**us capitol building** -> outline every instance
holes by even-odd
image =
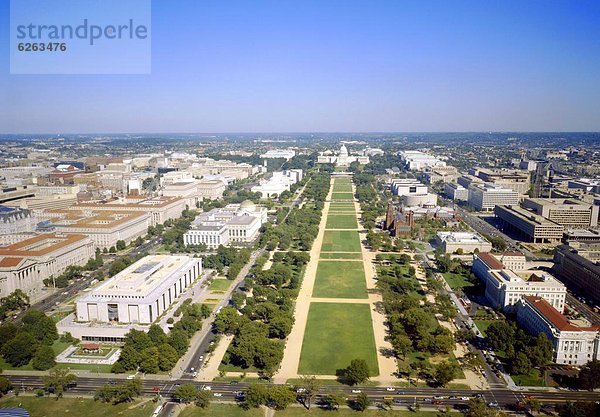
[[[353,162],[357,162],[360,164],[369,164],[369,156],[349,156],[346,146],[342,144],[342,145],[337,155],[330,151],[321,152],[318,157],[317,163],[331,163],[337,166],[348,166]]]

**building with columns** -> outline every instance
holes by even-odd
[[[538,296],[525,296],[519,303],[517,314],[517,321],[534,336],[544,332],[553,345],[553,361],[559,364],[581,366],[591,361],[600,359],[600,326],[592,326],[582,327],[574,324],[543,298]]]
[[[360,165],[369,163],[369,156],[350,156],[346,147],[343,143],[338,153],[334,155],[330,152],[321,152],[318,157],[317,163],[331,163],[337,166],[347,166],[354,162],[358,162]]]
[[[62,274],[66,268],[72,265],[85,265],[89,259],[93,257],[95,250],[93,242],[88,236],[80,234],[41,234],[15,243],[0,247],[0,298],[5,297],[17,289],[20,289],[29,296],[32,302],[44,297],[42,289],[44,287],[43,280],[52,276],[56,277]]]

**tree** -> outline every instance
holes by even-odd
[[[53,349],[49,346],[45,345],[41,345],[37,350],[33,358],[32,363],[33,368],[37,370],[48,370],[56,365],[55,356]]]
[[[212,398],[210,391],[204,390],[199,390],[197,393],[195,405],[201,408],[208,408],[210,404],[210,402]]]
[[[0,351],[4,345],[9,341],[14,338],[18,331],[17,327],[14,324],[10,322],[3,324],[0,328]]]
[[[58,339],[58,332],[55,324],[53,320],[41,311],[33,309],[29,309],[23,318],[23,325],[22,329],[35,337],[40,342],[44,344],[51,345],[54,341]]]
[[[578,376],[578,382],[581,387],[590,391],[600,387],[600,361],[596,360],[593,360],[582,366],[581,370]]]
[[[403,360],[406,359],[406,355],[411,352],[413,348],[411,339],[406,335],[401,334],[394,337],[392,343],[398,355],[402,355]]]
[[[166,343],[168,339],[162,328],[156,324],[152,324],[149,329],[147,334],[150,339],[155,346],[157,346]]]
[[[244,400],[244,404],[248,407],[256,408],[267,403],[268,397],[268,390],[264,384],[250,384],[247,389],[245,393]]]
[[[17,367],[25,365],[32,359],[37,349],[38,343],[35,337],[26,332],[19,332],[16,336],[5,344],[2,349],[2,356],[8,363],[14,367]]]
[[[126,244],[124,240],[118,240],[116,243],[116,249],[120,251],[120,250],[124,250],[126,248]]]
[[[486,335],[488,342],[493,350],[498,350],[505,351],[508,345],[511,344],[514,339],[515,333],[514,327],[510,325],[507,321],[501,320],[492,322],[486,331]]]
[[[320,381],[314,376],[301,376],[300,382],[297,386],[297,390],[300,394],[302,401],[306,408],[310,410],[312,400],[319,391],[322,385],[321,381]]]
[[[343,392],[337,391],[338,392],[333,392],[326,395],[324,400],[324,404],[328,409],[333,410],[338,410],[340,406],[346,403],[346,397]]]
[[[186,383],[176,388],[173,395],[178,401],[183,403],[188,404],[196,400],[198,396],[198,391],[193,383]]]
[[[370,373],[366,361],[362,359],[354,359],[346,369],[344,373],[344,377],[346,381],[349,385],[355,385],[364,382],[369,379]]]
[[[532,369],[532,365],[530,360],[524,352],[518,352],[512,362],[511,366],[513,373],[526,375],[530,373]]]
[[[278,410],[283,410],[289,405],[296,401],[296,395],[294,391],[288,386],[282,385],[272,385],[268,390],[268,398],[267,403],[269,406]]]
[[[237,330],[240,322],[240,317],[237,310],[232,307],[223,307],[215,319],[214,324],[215,328],[219,333],[232,334]]]
[[[139,371],[146,373],[157,373],[159,370],[159,352],[157,347],[149,347],[151,348],[144,349],[141,353],[141,361],[139,367]]]
[[[369,407],[371,402],[370,401],[368,395],[362,392],[357,395],[357,396],[354,402],[355,408],[359,411],[364,411]]]
[[[68,369],[54,367],[49,371],[47,376],[43,376],[42,379],[44,383],[44,388],[48,391],[54,392],[57,397],[62,397],[64,390],[77,379],[76,375],[69,373]]]
[[[167,343],[164,343],[158,346],[159,352],[158,366],[161,371],[167,371],[172,369],[175,365],[179,359],[179,355],[176,350],[172,346]]]
[[[444,387],[455,378],[458,370],[458,366],[454,363],[446,361],[447,362],[441,362],[435,365],[434,372],[434,377],[436,381],[440,386]]]
[[[12,390],[12,383],[8,379],[4,377],[0,377],[0,397],[2,394],[6,394],[11,388]]]
[[[169,334],[169,338],[168,343],[181,355],[187,351],[188,347],[189,339],[187,333],[181,330],[177,329],[173,329]]]

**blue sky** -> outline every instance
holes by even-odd
[[[9,75],[8,0],[0,2],[0,133],[128,132],[290,132],[329,131],[600,131],[600,1],[401,1],[249,1],[157,0],[152,2],[152,71],[146,75]]]

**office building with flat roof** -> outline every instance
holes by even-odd
[[[501,221],[503,230],[510,230],[515,231],[529,241],[536,243],[559,243],[563,237],[564,227],[537,214],[533,211],[522,208],[517,205],[497,205],[494,211],[495,216]]]
[[[34,236],[15,243],[0,247],[0,298],[5,297],[17,289],[21,289],[34,301],[44,296],[42,289],[44,285],[43,280],[52,277],[56,277],[62,274],[68,266],[75,265],[81,266],[86,264],[88,260],[94,256],[94,245],[90,238],[81,234],[56,234],[52,233]]]
[[[584,229],[590,227],[598,226],[598,218],[600,206],[584,202],[576,199],[556,198],[525,198],[522,204],[524,208],[531,209],[537,214],[557,224],[563,225],[567,228],[575,228]]]
[[[459,184],[450,182],[444,185],[444,192],[447,197],[453,200],[458,201],[467,201],[468,199],[469,193],[468,189]]]
[[[77,314],[77,321],[83,322],[124,323],[132,323],[149,324],[155,321],[202,273],[202,259],[187,256],[153,255],[144,257],[106,281],[76,301]]]
[[[493,211],[497,205],[517,205],[519,201],[519,193],[511,189],[498,185],[488,183],[481,185],[473,185],[469,187],[469,197],[468,202],[471,207],[478,211]]]
[[[150,213],[146,212],[122,211],[101,211],[92,210],[88,211],[74,210],[50,210],[42,213],[40,216],[51,221],[55,230],[62,233],[71,234],[84,234],[90,237],[93,242],[95,247],[100,249],[109,248],[116,245],[118,240],[122,240],[127,244],[139,237],[146,236],[150,222]]]
[[[238,204],[231,204],[219,209],[214,209],[208,212],[199,214],[192,223],[189,230],[183,235],[184,243],[186,246],[204,244],[211,248],[216,248],[221,245],[225,246],[229,244],[246,244],[254,242],[259,235],[260,229],[263,223],[267,221],[267,211],[265,207],[258,206],[248,200]]]
[[[581,294],[585,294],[586,298],[591,299],[596,305],[600,305],[600,264],[590,260],[579,254],[578,250],[567,245],[560,245],[555,248],[553,260],[555,264],[553,270],[562,281],[571,289]]]
[[[471,253],[476,251],[481,252],[488,252],[492,250],[492,246],[490,242],[477,233],[467,232],[446,232],[442,231],[436,233],[436,241],[439,248],[445,253],[456,253],[459,249],[464,253]]]
[[[543,298],[535,296],[525,296],[519,302],[517,313],[517,319],[519,323],[535,336],[543,332],[553,344],[553,362],[560,364],[580,366],[592,361],[600,359],[600,326],[579,326],[571,322],[562,314]]]
[[[514,311],[519,300],[526,296],[539,296],[547,300],[553,307],[562,312],[564,308],[566,289],[564,285],[548,272],[537,270],[515,270],[506,268],[501,260],[503,255],[496,256],[490,253],[484,252],[475,255],[472,269],[476,276],[482,280],[486,286],[485,296],[494,308],[500,308],[506,311]],[[509,257],[514,258],[523,256],[519,254],[509,254]]]
[[[412,170],[423,170],[427,168],[440,167],[445,167],[447,163],[434,156],[420,151],[408,150],[399,152],[398,155],[404,164],[407,169]]]

